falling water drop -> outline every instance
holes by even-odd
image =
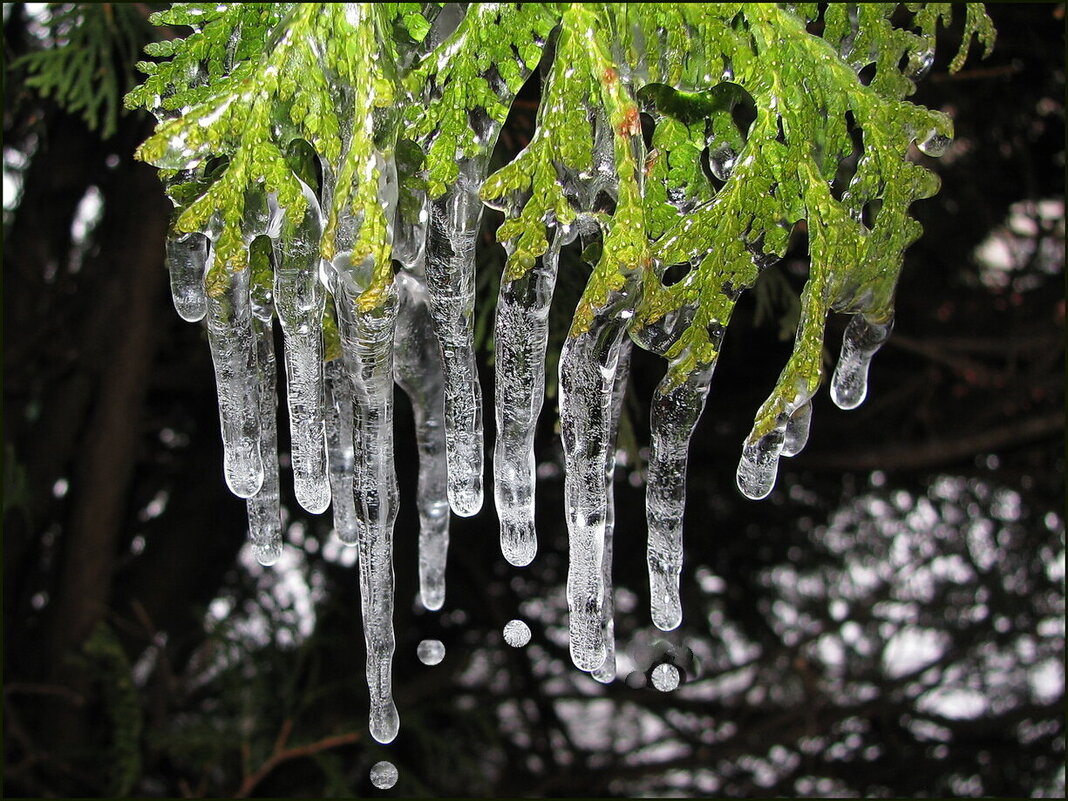
[[[399,772],[395,765],[388,761],[382,760],[373,765],[370,771],[370,778],[372,783],[376,788],[383,789],[390,789],[395,785],[399,777]]]
[[[654,668],[652,672],[651,679],[654,686],[661,692],[670,692],[674,690],[679,686],[680,680],[680,675],[678,669],[673,665],[669,663],[661,663]]]
[[[506,624],[503,630],[504,638],[508,645],[514,648],[524,647],[530,640],[531,632],[529,627],[524,621],[517,619],[513,619]]]
[[[417,647],[417,655],[420,661],[424,664],[430,666],[436,665],[442,662],[445,656],[445,646],[440,640],[432,639],[423,639]]]

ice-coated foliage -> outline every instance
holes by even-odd
[[[682,4],[549,3],[179,4],[152,17],[156,24],[189,27],[191,34],[149,46],[145,82],[127,96],[127,106],[148,108],[160,121],[138,156],[159,168],[175,208],[168,254],[177,309],[188,320],[206,317],[219,385],[227,481],[248,503],[263,561],[275,559],[277,505],[271,319],[282,327],[298,501],[317,513],[332,499],[338,536],[359,548],[374,737],[389,742],[400,724],[391,695],[392,537],[397,503],[392,454],[392,381],[412,396],[420,439],[420,566],[424,604],[436,610],[443,602],[449,511],[472,515],[482,506],[483,418],[473,344],[475,245],[485,203],[505,213],[497,234],[507,253],[497,310],[495,494],[505,556],[519,566],[535,558],[533,436],[544,395],[548,319],[562,249],[578,239],[591,272],[560,356],[560,406],[570,547],[571,650],[575,663],[604,682],[612,680],[612,467],[631,344],[665,357],[669,368],[653,397],[647,509],[653,623],[666,630],[682,622],[679,594],[687,454],[734,306],[766,267],[784,255],[795,231],[805,230],[810,265],[792,352],[742,448],[737,485],[752,499],[771,492],[780,456],[796,455],[808,439],[812,397],[821,384],[825,323],[831,311],[852,314],[831,394],[844,409],[863,401],[869,362],[892,329],[894,290],[905,249],[921,234],[909,206],[938,191],[938,180],[915,155],[941,156],[953,137],[950,118],[907,100],[934,62],[935,32],[960,8],[945,4]],[[543,86],[533,138],[511,162],[487,176],[492,150],[517,93],[540,66]],[[967,5],[963,42],[948,69],[959,70],[975,36],[988,52],[995,34],[982,6]]]

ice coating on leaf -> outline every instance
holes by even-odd
[[[501,549],[506,559],[515,566],[526,566],[533,560],[537,550],[534,501],[535,471],[534,437],[545,394],[545,355],[548,338],[548,315],[555,285],[561,245],[567,232],[557,227],[552,243],[539,264],[517,278],[502,277],[495,320],[495,391],[496,439],[494,451],[494,495],[500,526]]]
[[[424,607],[430,610],[440,609],[444,602],[446,561],[449,541],[449,506],[447,492],[447,466],[444,418],[444,380],[440,349],[434,334],[425,285],[417,275],[402,270],[396,277],[400,300],[395,339],[394,368],[395,380],[408,396],[412,405],[419,458],[419,473],[417,489],[417,504],[420,518],[419,557],[420,596]]]
[[[339,539],[349,545],[356,545],[358,535],[358,523],[354,499],[354,467],[352,389],[341,358],[328,361],[324,366],[326,402],[326,425],[333,524]]]
[[[683,524],[686,490],[686,475],[690,440],[705,405],[714,368],[714,362],[697,367],[682,383],[674,383],[669,376],[662,381],[655,392],[650,413],[651,443],[647,477],[646,510],[648,533],[647,560],[650,579],[651,616],[655,625],[666,632],[677,628],[682,618],[679,584],[683,553]]]
[[[257,365],[259,414],[261,433],[261,449],[264,473],[263,482],[260,491],[246,501],[249,523],[249,537],[254,557],[263,565],[273,565],[281,555],[283,543],[280,509],[279,472],[277,449],[276,415],[277,401],[276,378],[276,363],[273,340],[272,323],[255,318],[253,324]]]
[[[594,671],[604,663],[607,653],[603,623],[604,586],[603,565],[608,499],[606,468],[614,435],[612,428],[614,388],[624,329],[617,297],[615,303],[596,313],[588,329],[566,339],[560,358],[560,419],[566,466],[565,497],[569,534],[569,568],[567,586],[569,610],[570,652],[575,665],[584,671]]]
[[[612,683],[616,676],[616,657],[614,631],[614,597],[612,577],[612,561],[615,517],[614,498],[614,477],[616,461],[616,451],[615,442],[624,401],[629,370],[631,343],[625,337],[621,342],[612,397],[611,441],[607,450],[608,456],[605,468],[606,487],[605,530],[601,566],[603,593],[601,612],[601,625],[606,651],[605,661],[590,674],[602,684]]]
[[[831,382],[831,398],[839,408],[847,410],[857,408],[866,399],[868,371],[873,356],[889,337],[893,326],[892,318],[884,323],[875,323],[863,314],[856,314],[851,319],[844,332],[842,348]]]
[[[322,221],[317,200],[308,186],[300,182],[307,207],[299,219],[285,219],[275,251],[274,302],[283,330],[294,486],[297,500],[308,512],[321,513],[329,506],[331,497],[327,468],[323,373],[323,343],[321,325],[326,293],[319,280],[319,241],[322,230]]]
[[[170,278],[170,287],[175,308],[182,319],[191,322],[198,322],[205,316],[207,300],[204,288],[204,272],[208,256],[208,240],[204,235],[197,233],[181,235],[172,232],[168,237],[166,243],[166,257]]]
[[[482,399],[473,344],[473,317],[475,293],[475,246],[483,210],[478,191],[485,174],[487,155],[461,160],[459,178],[442,196],[431,202],[425,269],[434,329],[441,347],[444,373],[444,412],[448,473],[448,498],[452,511],[461,516],[472,516],[480,510],[482,503],[483,446]]]
[[[252,325],[253,318],[249,296],[249,270],[230,274],[228,283],[217,297],[208,295],[205,321],[215,371],[224,451],[224,471],[228,487],[237,497],[250,498],[260,490],[264,476],[260,447],[259,386],[257,378],[257,362]]]

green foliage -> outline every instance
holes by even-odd
[[[116,130],[118,114],[122,111],[119,96],[136,82],[131,66],[149,31],[138,7],[132,4],[103,3],[99,4],[78,3],[74,4],[47,4],[45,39],[42,49],[23,55],[11,64],[11,70],[26,70],[25,85],[45,97],[50,97],[68,113],[81,116],[91,130],[99,131],[101,138],[109,138]]]
[[[916,153],[939,156],[953,136],[949,117],[906,101],[933,62],[936,27],[952,20],[951,4],[774,5],[760,4],[471,4],[453,32],[434,36],[435,4],[398,3],[373,5],[265,4],[176,4],[153,21],[193,27],[192,35],[153,46],[149,53],[169,61],[141,65],[149,77],[126,101],[153,110],[163,121],[138,156],[170,172],[178,231],[218,229],[208,291],[221,292],[229,274],[247,266],[250,233],[241,231],[249,196],[273,193],[291,220],[300,217],[305,204],[297,177],[284,155],[294,139],[308,142],[324,168],[322,256],[350,251],[353,264],[369,259],[374,273],[357,304],[366,311],[381,305],[390,277],[388,219],[379,198],[386,163],[398,171],[400,214],[415,216],[423,191],[436,198],[460,178],[459,161],[487,157],[497,128],[508,116],[510,102],[556,32],[533,137],[525,150],[483,182],[480,195],[507,215],[497,234],[508,254],[503,281],[517,280],[543,257],[554,229],[598,228],[601,246],[588,252],[594,267],[570,327],[577,335],[612,298],[623,298],[634,340],[670,361],[667,388],[715,362],[736,301],[766,266],[783,256],[796,230],[806,233],[812,269],[801,296],[794,351],[756,422],[754,439],[778,425],[821,383],[824,322],[832,310],[888,320],[904,249],[921,234],[909,206],[936,193],[939,182]],[[989,52],[995,33],[981,6],[967,6],[963,42],[949,69],[960,69],[974,35]],[[678,263],[693,267],[677,284],[662,282],[667,268]],[[203,172],[213,156],[227,160],[212,180]],[[648,149],[642,139],[641,112],[654,122]]]
[[[102,622],[96,627],[84,646],[85,668],[103,685],[103,699],[111,726],[110,739],[110,797],[127,797],[141,774],[141,752],[142,712],[137,690],[133,682],[132,669],[123,647],[110,627]]]

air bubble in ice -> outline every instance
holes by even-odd
[[[395,785],[399,777],[399,772],[395,765],[388,761],[382,760],[373,765],[370,771],[370,778],[372,783],[376,788],[383,789],[390,789]]]
[[[424,639],[417,645],[417,656],[422,663],[429,666],[437,665],[443,661],[445,654],[445,646],[440,640],[432,639]]]
[[[529,627],[524,621],[517,619],[513,619],[506,624],[503,630],[504,638],[508,645],[514,648],[523,647],[528,643],[531,637],[531,632]]]

